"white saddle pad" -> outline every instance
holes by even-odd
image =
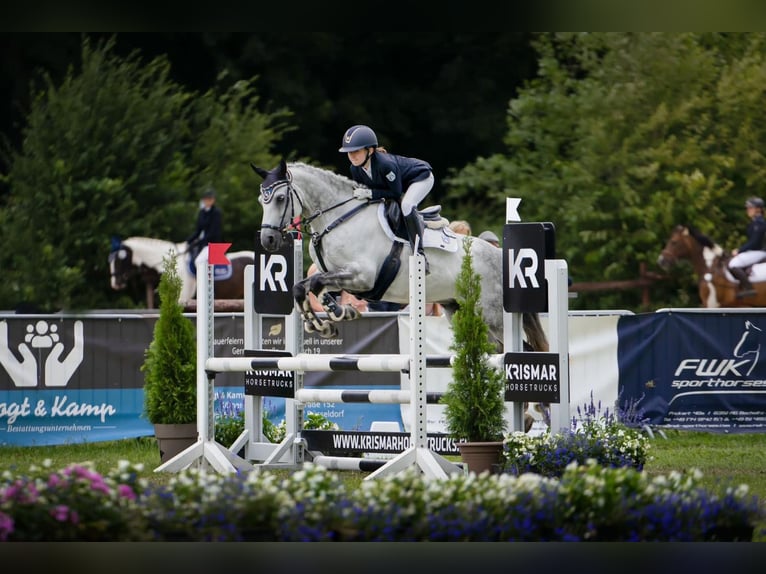
[[[461,243],[457,234],[446,226],[439,229],[425,228],[423,240],[423,244],[425,248],[435,248],[450,252],[456,252]],[[391,240],[406,243],[408,242],[396,236],[390,228],[385,216],[385,206],[381,203],[378,207],[377,213],[380,226]]]
[[[766,262],[764,262],[753,265],[750,271],[749,278],[752,283],[754,283],[766,281]],[[739,283],[739,281],[735,278],[733,276],[727,268],[725,270],[725,275],[728,280],[735,283]]]

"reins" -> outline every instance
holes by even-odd
[[[320,231],[314,231],[311,227],[312,222],[323,215],[341,207],[355,199],[353,196],[332,205],[324,209],[320,209],[304,219],[301,215],[305,207],[296,187],[292,183],[292,178],[288,170],[287,179],[277,181],[267,188],[261,187],[261,192],[264,203],[269,203],[277,189],[286,185],[291,198],[289,205],[291,211],[289,221],[285,223],[288,206],[286,202],[280,219],[282,223],[278,226],[267,224],[262,224],[262,228],[271,229],[284,234],[295,228],[308,235],[315,246],[319,248],[322,238],[334,229],[363,210],[371,201],[367,201],[342,214]],[[295,200],[300,206],[300,213],[296,215]]]

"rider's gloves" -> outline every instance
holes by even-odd
[[[372,190],[365,188],[356,188],[353,192],[354,197],[357,199],[372,199]]]

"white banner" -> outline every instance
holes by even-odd
[[[632,314],[628,311],[610,311],[588,312],[569,311],[569,323],[570,417],[577,417],[577,410],[590,406],[591,397],[596,408],[600,408],[600,414],[615,413],[618,391],[619,375],[617,349],[617,323],[620,316]],[[426,339],[426,354],[444,355],[455,354],[448,348],[453,343],[451,324],[444,316],[438,317],[427,316],[425,325]],[[428,368],[426,372],[426,386],[428,392],[445,392],[451,380],[451,368]],[[443,412],[444,406],[428,404],[427,409],[427,432],[447,433]],[[399,315],[399,341],[400,353],[409,354],[410,319],[408,315]],[[401,405],[401,413],[406,432],[410,432],[411,416],[410,404]],[[532,403],[527,411],[537,420],[542,420],[542,414]],[[401,389],[410,389],[408,374],[401,374]],[[540,314],[543,327],[548,332],[547,314]]]

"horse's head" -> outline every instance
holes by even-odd
[[[680,260],[689,258],[691,254],[691,242],[693,238],[690,235],[689,229],[685,226],[681,225],[677,225],[673,230],[666,244],[659,255],[657,262],[658,266],[664,270],[668,270]]]
[[[260,235],[261,246],[268,251],[276,251],[281,247],[284,234],[286,233],[288,227],[301,212],[300,206],[296,209],[295,202],[297,198],[285,160],[283,158],[278,166],[269,171],[251,164],[252,169],[263,179],[260,189],[259,202],[261,203],[263,212]]]
[[[110,282],[113,290],[121,290],[126,288],[129,280],[135,270],[132,259],[132,249],[128,246],[118,240],[112,240],[112,249],[108,258],[111,278]]]

